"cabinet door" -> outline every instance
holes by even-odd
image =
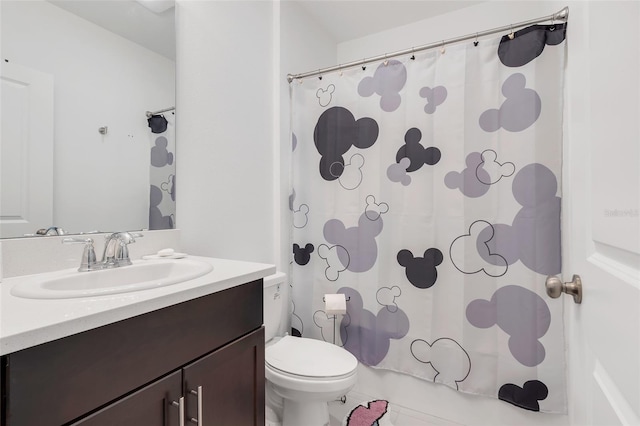
[[[182,388],[182,371],[178,371],[160,379],[122,399],[73,424],[75,426],[179,426],[179,407],[171,404],[172,401],[179,401]]]
[[[184,368],[184,389],[187,419],[198,419],[198,426],[264,426],[265,387],[264,364],[264,329],[261,328],[221,348]],[[200,396],[202,405],[198,407],[198,397],[197,393],[199,386],[202,392]]]

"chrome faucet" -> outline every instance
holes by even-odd
[[[132,264],[130,259],[127,245],[134,242],[136,238],[144,236],[142,234],[123,232],[119,232],[106,236],[106,240],[102,260],[97,262],[92,238],[75,237],[63,238],[62,244],[84,243],[85,247],[78,271],[83,272],[99,270],[107,268],[113,268]]]
[[[42,228],[36,231],[36,235],[48,236],[55,235],[61,236],[66,234],[65,230],[59,227],[53,226],[52,226],[47,229]]]
[[[131,265],[132,263],[129,256],[128,244],[135,242],[135,238],[142,237],[144,236],[141,234],[125,232],[118,232],[107,236],[104,250],[101,262],[100,262],[103,268],[110,268]]]

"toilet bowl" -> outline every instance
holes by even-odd
[[[312,339],[287,336],[265,349],[265,374],[267,381],[271,383],[274,392],[283,399],[283,412],[282,416],[283,426],[323,426],[329,423],[328,407],[327,403],[344,395],[356,384],[357,376],[356,371],[358,363],[356,358],[344,349],[326,342]]]
[[[284,282],[285,274],[277,274],[264,279],[264,305],[266,343],[265,356],[265,375],[267,382],[267,405],[280,415],[283,426],[324,426],[329,424],[328,403],[344,395],[356,384],[358,361],[353,355],[341,347],[319,340],[298,337],[286,336],[279,338],[271,327],[281,324],[283,310],[281,305],[284,298],[280,294],[280,287]],[[270,392],[275,393],[276,399]],[[276,321],[276,314],[280,315]]]

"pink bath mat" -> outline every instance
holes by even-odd
[[[388,401],[384,400],[370,400],[362,403],[358,405],[349,412],[343,421],[343,426],[393,426],[390,420],[390,407]]]

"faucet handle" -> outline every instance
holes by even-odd
[[[135,238],[143,237],[145,235],[138,233],[132,233],[124,231],[125,232],[116,232],[112,234],[104,236],[108,240],[114,239],[124,243],[125,244],[127,244],[135,242]]]
[[[77,271],[81,272],[92,271],[97,269],[101,269],[97,262],[92,238],[87,238],[69,237],[63,239],[62,242],[64,244],[79,244],[84,243],[85,245],[83,253],[81,260],[81,264]]]
[[[125,266],[133,264],[130,259],[129,252],[127,244],[120,242],[118,247],[116,249],[114,258],[118,265],[119,266]]]
[[[144,235],[140,233],[132,232],[126,232],[132,237],[131,242],[135,242],[135,239],[144,237]]]
[[[138,233],[131,233],[127,232],[126,234],[130,236],[130,238],[127,242],[121,241],[119,248],[116,248],[116,258],[121,265],[131,265],[132,263],[130,259],[129,251],[128,246],[129,243],[134,243],[136,238],[141,238],[145,235]]]

